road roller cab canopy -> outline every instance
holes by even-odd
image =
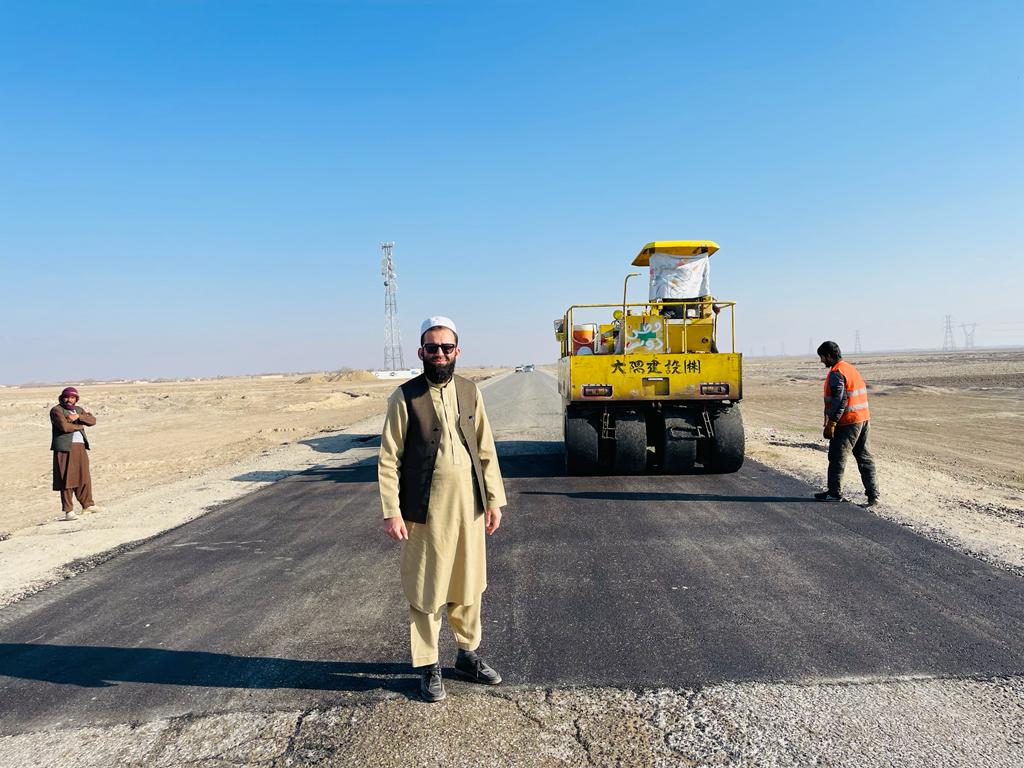
[[[648,266],[650,271],[649,299],[653,301],[693,299],[711,295],[710,276],[710,256],[718,250],[718,245],[711,241],[655,241],[645,245],[631,264],[638,266]]]
[[[716,242],[705,240],[677,240],[675,241],[653,241],[644,246],[632,262],[633,266],[650,266],[650,256],[655,253],[675,256],[697,256],[704,255],[709,257],[720,249]]]

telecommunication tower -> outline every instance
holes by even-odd
[[[383,242],[380,246],[382,254],[381,269],[381,274],[384,280],[385,292],[385,339],[384,364],[385,370],[396,370],[405,369],[401,346],[396,294],[397,284],[392,256],[393,242]]]
[[[854,349],[854,354],[859,354],[863,352],[861,344],[860,330],[856,330],[855,334]]]
[[[976,326],[976,322],[970,324],[961,324],[961,328],[963,331],[965,339],[964,349],[975,349],[974,336]]]
[[[942,351],[955,351],[956,349],[955,339],[953,333],[951,319],[951,315],[945,315],[945,334],[943,344]]]

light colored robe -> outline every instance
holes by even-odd
[[[404,593],[411,606],[422,612],[432,613],[447,603],[470,605],[478,602],[486,586],[486,556],[484,515],[475,489],[471,458],[458,433],[458,405],[454,380],[444,385],[429,384],[429,392],[441,426],[441,433],[431,486],[426,523],[406,522],[410,538],[402,544],[401,580]],[[378,471],[380,495],[385,518],[399,516],[399,473],[409,421],[409,414],[403,391],[399,387],[390,397],[381,442]],[[489,508],[506,506],[506,500],[493,437],[481,397],[477,392],[474,418],[480,459],[484,475],[486,500]]]

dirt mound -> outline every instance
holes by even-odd
[[[326,382],[371,382],[378,380],[370,371],[357,369],[343,369],[339,371],[327,374]]]
[[[366,370],[352,369],[343,369],[336,371],[306,375],[296,380],[295,384],[316,384],[342,382],[370,382],[377,381],[376,377],[370,372]]]

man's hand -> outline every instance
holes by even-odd
[[[397,541],[408,540],[408,532],[404,520],[401,516],[396,516],[385,518],[384,523],[385,534],[392,539]]]
[[[488,508],[485,513],[485,526],[487,534],[493,534],[500,526],[502,514],[500,508]]]
[[[67,415],[68,420],[73,421],[78,421],[79,417],[79,415],[76,411],[71,413]]]
[[[834,435],[837,424],[837,422],[833,421],[826,421],[823,431],[823,437],[826,439],[832,439]]]

